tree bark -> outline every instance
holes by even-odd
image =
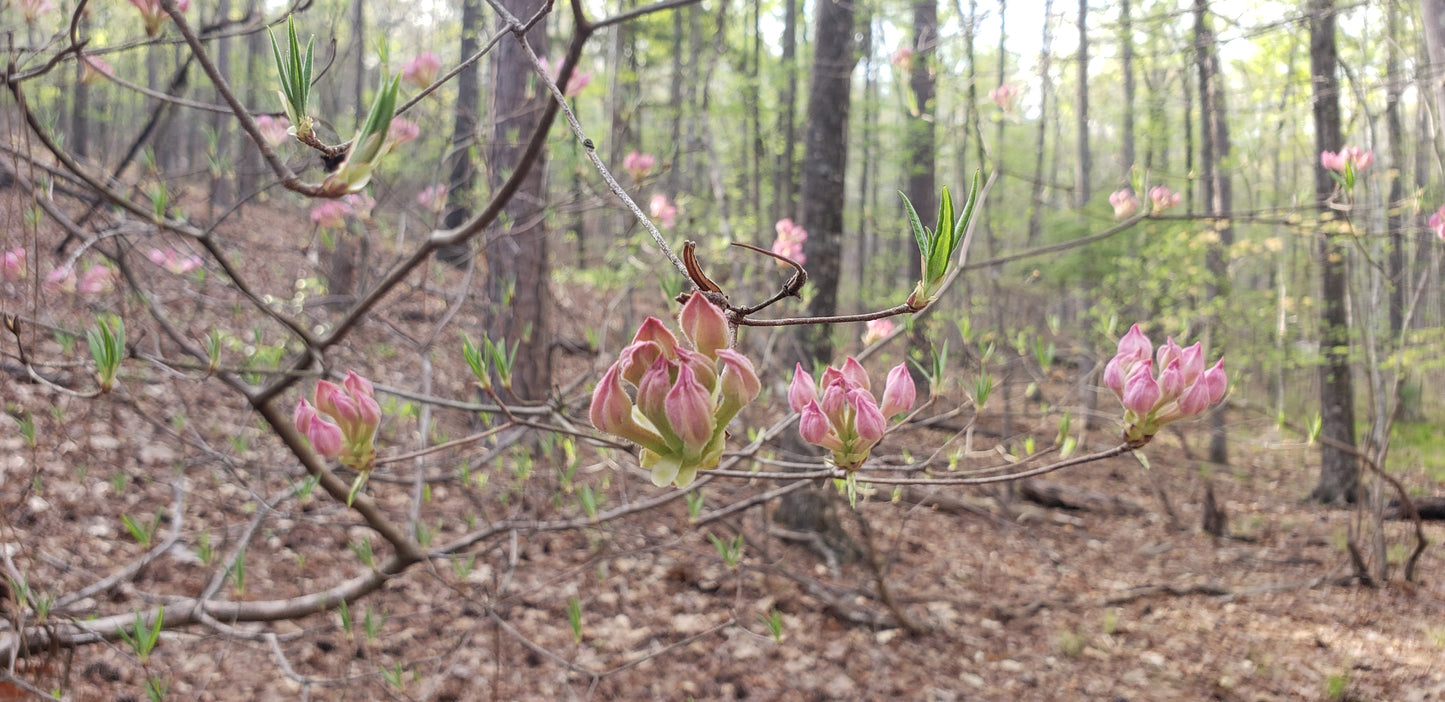
[[[1333,212],[1327,203],[1336,183],[1315,158],[1315,193],[1319,206],[1321,230],[1317,235],[1318,264],[1321,272],[1321,300],[1320,341],[1323,360],[1319,370],[1320,376],[1321,458],[1320,480],[1310,495],[1312,499],[1328,503],[1357,501],[1359,469],[1356,457],[1350,450],[1355,446],[1353,382],[1348,356],[1350,337],[1347,314],[1347,250],[1333,239]],[[1336,45],[1336,10],[1333,0],[1310,0],[1311,69],[1316,152],[1340,150],[1342,143]]]
[[[1078,19],[1078,32],[1076,106],[1077,154],[1074,189],[1074,207],[1083,208],[1088,202],[1091,196],[1090,184],[1092,168],[1090,150],[1088,122],[1089,118],[1089,92],[1088,87],[1089,65],[1089,39],[1087,31],[1088,0],[1079,0]]]
[[[487,324],[493,339],[517,345],[511,393],[528,402],[545,400],[551,392],[550,327],[551,290],[546,223],[543,214],[545,202],[545,150],[538,158],[505,208],[505,229],[490,236],[485,248],[489,299],[497,312]],[[492,131],[486,154],[491,186],[499,189],[516,166],[525,148],[522,138],[536,129],[551,95],[538,87],[532,65],[519,41],[507,36],[494,50],[490,116]],[[504,7],[516,18],[532,17],[542,6],[545,0],[501,0]],[[525,35],[535,53],[546,57],[548,48],[545,24],[541,22]]]
[[[1131,10],[1131,0],[1120,0],[1120,36],[1124,94],[1124,110],[1121,140],[1120,165],[1127,181],[1127,172],[1134,166],[1136,158],[1135,141],[1135,89],[1133,33]]]
[[[470,204],[475,196],[476,167],[471,150],[478,136],[479,88],[479,70],[476,62],[462,69],[455,79],[457,98],[453,108],[453,130],[448,151],[444,160],[444,168],[448,173],[446,203],[442,226],[449,228],[457,227],[471,216]],[[482,25],[481,0],[463,0],[459,47],[461,60],[467,59],[479,50],[479,35]],[[461,266],[471,257],[472,244],[468,242],[438,249],[437,256],[439,260]]]
[[[1404,83],[1401,75],[1398,54],[1400,43],[1399,19],[1400,7],[1392,2],[1387,9],[1387,33],[1389,40],[1385,46],[1386,102],[1385,116],[1391,169],[1385,176],[1390,179],[1387,200],[1389,245],[1388,268],[1390,291],[1390,330],[1393,338],[1398,338],[1402,330],[1407,278],[1405,273],[1406,225],[1403,215],[1404,197],[1402,181],[1407,168],[1400,103]]]
[[[784,84],[779,97],[780,107],[777,130],[783,139],[783,148],[778,157],[774,175],[774,220],[796,216],[796,130],[795,107],[797,95],[796,45],[798,6],[799,0],[783,0],[785,9],[780,65],[785,77]]]
[[[1044,164],[1046,131],[1049,114],[1049,100],[1052,90],[1050,75],[1052,32],[1051,24],[1053,0],[1046,0],[1043,14],[1041,47],[1039,55],[1039,73],[1041,81],[1040,104],[1035,145],[1035,160],[1030,200],[1031,213],[1029,221],[1027,240],[1027,247],[1037,246],[1042,233],[1043,211]]]
[[[1221,300],[1229,296],[1227,253],[1233,242],[1232,224],[1228,218],[1232,208],[1232,190],[1230,176],[1220,166],[1230,153],[1230,144],[1215,36],[1209,23],[1209,0],[1194,0],[1195,36],[1201,110],[1202,138],[1201,166],[1206,204],[1217,239],[1208,246],[1205,261],[1212,277],[1207,291],[1211,304],[1209,323],[1211,330],[1220,328],[1219,314],[1222,310]],[[1227,464],[1226,408],[1221,405],[1211,412],[1210,460],[1217,464]]]

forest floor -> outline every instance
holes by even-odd
[[[118,641],[47,652],[16,664],[21,678],[73,700],[143,700],[147,675],[167,681],[168,699],[197,700],[641,700],[1441,700],[1445,692],[1445,528],[1432,524],[1415,583],[1400,575],[1413,533],[1406,522],[1387,522],[1390,581],[1370,587],[1355,579],[1346,544],[1360,511],[1304,502],[1316,476],[1317,451],[1243,419],[1233,423],[1230,465],[1205,465],[1203,422],[1163,434],[1145,450],[1149,467],[1130,454],[1054,473],[1026,488],[865,489],[855,509],[834,500],[842,526],[872,556],[832,564],[774,524],[775,502],[696,528],[683,501],[591,527],[549,532],[518,531],[481,545],[474,556],[413,568],[349,608],[290,621],[169,631],[146,664]],[[5,338],[2,398],[11,417],[31,417],[39,441],[32,448],[9,419],[0,433],[0,543],[31,578],[58,593],[73,591],[144,555],[119,518],[166,511],[184,474],[186,495],[177,545],[127,581],[74,604],[75,617],[121,613],[197,594],[218,574],[205,549],[229,553],[256,513],[259,496],[276,495],[302,476],[295,462],[217,382],[136,359],[115,395],[90,402],[26,381],[15,372],[14,339]],[[523,454],[460,451],[435,455],[423,519],[441,544],[482,519],[574,516],[577,486],[592,485],[613,505],[661,494],[622,454],[600,455],[583,444],[573,483],[554,475],[564,453],[554,446]],[[365,570],[356,550],[367,534],[346,508],[319,492],[278,504],[248,542],[242,586],[233,577],[217,598],[264,600],[317,591]],[[367,369],[379,385],[415,387],[420,371],[404,340],[422,338],[449,306],[444,291],[464,274],[440,269],[418,279],[373,322],[333,361]],[[261,289],[287,300],[308,244],[279,236],[299,219],[295,213],[256,211],[228,235]],[[232,310],[214,275],[204,282],[154,279],[171,294],[163,303],[204,336],[208,315]],[[874,454],[885,465],[957,438],[958,424],[891,434]],[[411,503],[411,461],[378,472],[368,488],[388,514],[403,519]],[[466,399],[469,373],[458,351],[431,354],[433,393]],[[563,334],[581,337],[584,323],[610,315],[604,295],[574,295],[558,302]],[[768,481],[715,480],[705,489],[705,512],[777,486]],[[1207,487],[1228,519],[1223,538],[1200,530]],[[390,405],[386,440],[414,440],[415,418]],[[30,351],[36,359],[69,359],[63,340],[41,336]],[[470,430],[467,413],[438,410],[434,419],[453,438]],[[728,568],[709,536],[730,540],[743,534],[742,559]],[[132,307],[135,349],[179,355],[147,334]],[[976,444],[1000,427],[995,403],[976,421]],[[80,304],[70,318],[51,308],[42,323],[83,326],[87,308]],[[1056,420],[1039,416],[1027,421],[1041,446],[1052,439]],[[6,312],[32,314],[27,292],[10,290]],[[1075,385],[1061,369],[1042,391],[1059,396]],[[1418,471],[1400,476],[1417,492],[1440,491]],[[479,328],[481,312],[464,308],[454,321],[462,330]],[[1111,445],[1108,420],[1088,438],[1094,450]],[[576,639],[567,612],[575,597],[582,627]],[[599,361],[573,358],[565,373],[594,368]],[[81,387],[83,374],[65,371],[57,382]],[[590,381],[567,397],[575,413]],[[776,639],[765,621],[775,611],[781,624]],[[491,477],[467,480],[461,463]],[[1039,504],[1050,493],[1073,506]],[[0,609],[14,621],[13,599]]]

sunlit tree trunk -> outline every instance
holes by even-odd
[[[1387,33],[1389,40],[1385,45],[1386,101],[1385,117],[1391,170],[1386,173],[1389,183],[1387,199],[1389,248],[1388,269],[1390,284],[1390,332],[1397,338],[1402,329],[1407,280],[1405,274],[1406,225],[1403,217],[1404,197],[1402,181],[1407,170],[1400,102],[1403,85],[1399,62],[1400,40],[1399,19],[1400,9],[1397,3],[1391,2],[1387,10]]]
[[[1044,205],[1043,192],[1045,176],[1044,167],[1046,129],[1049,121],[1050,111],[1049,107],[1052,88],[1050,73],[1052,34],[1052,12],[1053,0],[1046,0],[1043,14],[1041,47],[1039,55],[1039,74],[1041,79],[1040,104],[1034,151],[1035,159],[1030,200],[1031,213],[1029,221],[1027,244],[1030,247],[1036,246],[1042,234],[1043,212]]]
[[[1320,366],[1321,464],[1320,479],[1310,498],[1323,502],[1355,502],[1358,493],[1359,469],[1353,450],[1355,440],[1353,383],[1348,356],[1350,341],[1347,298],[1348,290],[1347,250],[1333,238],[1337,228],[1328,200],[1336,183],[1315,158],[1315,192],[1321,219],[1321,231],[1317,233],[1317,263],[1321,274],[1320,327],[1322,362]],[[1342,142],[1337,71],[1336,11],[1333,0],[1310,0],[1309,21],[1311,44],[1311,69],[1316,152],[1341,150]]]
[[[1089,69],[1088,0],[1079,0],[1078,19],[1078,44],[1076,57],[1077,71],[1076,102],[1075,100],[1077,152],[1074,191],[1074,207],[1081,208],[1086,205],[1091,196],[1091,184],[1092,168],[1089,137],[1089,94],[1088,85]]]
[[[1120,35],[1121,67],[1123,74],[1124,99],[1120,159],[1120,169],[1126,173],[1135,163],[1136,158],[1135,145],[1135,80],[1133,30],[1131,11],[1131,0],[1120,0]]]

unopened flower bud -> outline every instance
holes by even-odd
[[[802,412],[803,408],[810,402],[814,402],[818,399],[812,376],[805,371],[799,362],[795,369],[795,373],[789,387],[788,396],[790,407],[796,412]]]
[[[710,359],[715,359],[717,350],[727,348],[729,340],[728,322],[724,313],[700,294],[693,294],[683,307],[679,316],[679,323],[684,334],[692,344],[695,350]]]
[[[886,431],[886,419],[872,395],[866,390],[859,388],[851,391],[848,395],[849,404],[854,408],[854,425],[858,439],[866,445],[870,445],[880,440]]]
[[[888,417],[910,410],[916,400],[916,386],[905,364],[901,362],[891,370],[888,375],[880,408],[883,416]]]
[[[713,433],[712,402],[706,389],[695,380],[692,370],[685,364],[678,369],[677,380],[665,398],[665,407],[668,420],[674,432],[683,443],[684,454],[689,456],[700,454],[710,441]]]
[[[1160,389],[1152,374],[1152,360],[1146,360],[1136,365],[1125,384],[1122,399],[1124,407],[1142,417],[1146,415],[1156,406],[1160,396]]]

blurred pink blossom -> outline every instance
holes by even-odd
[[[1158,213],[1170,208],[1178,205],[1182,202],[1182,198],[1180,194],[1174,193],[1166,186],[1161,185],[1153,188],[1148,193],[1152,204],[1154,213]]]
[[[26,250],[22,247],[16,247],[3,253],[0,257],[0,281],[11,281],[24,278],[26,274]]]
[[[356,193],[342,197],[342,202],[347,206],[351,214],[364,221],[369,221],[373,210],[376,204],[375,199],[365,193]]]
[[[915,54],[914,49],[910,46],[906,45],[902,45],[891,54],[889,60],[892,65],[900,71],[905,72],[911,71],[913,61]]]
[[[269,115],[261,115],[256,118],[257,127],[264,139],[273,149],[289,140],[289,121],[285,116],[273,118]]]
[[[629,173],[635,181],[639,181],[643,178],[653,169],[656,164],[656,158],[652,154],[644,153],[640,153],[636,150],[633,150],[624,157],[623,166]]]
[[[401,145],[417,139],[420,133],[420,127],[415,123],[400,117],[396,117],[391,122],[387,137],[390,144],[388,148]]]
[[[20,0],[19,5],[21,9],[25,20],[27,24],[32,24],[41,16],[54,10],[55,6],[48,0]]]
[[[176,275],[183,275],[201,267],[203,261],[196,255],[184,256],[173,248],[163,250],[153,247],[148,254],[149,260],[153,263]]]
[[[789,218],[784,218],[775,224],[777,236],[772,246],[772,252],[790,259],[801,265],[805,264],[806,260],[803,247],[808,237],[808,232]]]
[[[131,4],[140,10],[143,20],[147,35],[153,37],[158,35],[161,27],[169,20],[169,16],[161,6],[160,0],[130,0]],[[176,6],[182,12],[188,11],[191,5],[190,0],[176,0]]]
[[[1445,242],[1445,205],[1442,205],[1438,211],[1430,216],[1428,223],[1429,227],[1442,242]],[[22,259],[23,264],[23,250],[21,250]]]
[[[328,200],[315,205],[310,212],[310,217],[314,224],[323,229],[343,229],[345,225],[345,219],[350,213],[350,209],[345,203],[338,200]]]
[[[442,184],[435,184],[424,189],[417,194],[417,202],[422,206],[436,213],[440,213],[445,209],[448,191],[447,185]]]
[[[1116,219],[1124,219],[1136,213],[1138,209],[1139,202],[1132,189],[1124,189],[1115,192],[1110,196],[1109,201],[1114,210],[1114,215]]]
[[[580,68],[575,67],[563,90],[565,97],[577,97],[589,85],[593,78],[592,73],[580,70]],[[539,60],[544,71],[555,80],[557,75],[553,70],[550,61],[544,57]],[[558,66],[560,71],[560,63]]]
[[[100,264],[92,265],[81,277],[76,287],[77,292],[84,295],[93,295],[105,292],[113,288],[114,274],[110,268]]]
[[[991,90],[988,96],[991,101],[995,103],[998,107],[1006,112],[1011,111],[1018,96],[1019,92],[1017,88],[1008,84],[1003,84]]]
[[[663,228],[672,228],[675,224],[675,220],[677,212],[677,207],[669,201],[665,195],[659,193],[653,195],[650,201],[650,212],[652,217],[658,220],[659,225]]]
[[[433,52],[429,50],[416,56],[404,64],[401,74],[402,80],[419,89],[425,88],[435,81],[440,71],[441,62],[438,56]]]
[[[107,77],[114,75],[113,67],[103,59],[93,56],[82,56],[82,64],[81,83],[88,85],[101,82]]]
[[[76,278],[72,266],[62,266],[54,269],[48,273],[43,285],[43,289],[48,292],[74,292],[76,288]]]
[[[1374,159],[1373,151],[1366,151],[1356,146],[1346,146],[1339,152],[1322,151],[1320,159],[1322,167],[1342,174],[1351,169],[1357,173],[1370,167]]]
[[[894,325],[892,321],[888,319],[877,319],[866,322],[866,330],[862,338],[862,342],[866,345],[870,345],[879,341],[885,338],[894,332]]]

